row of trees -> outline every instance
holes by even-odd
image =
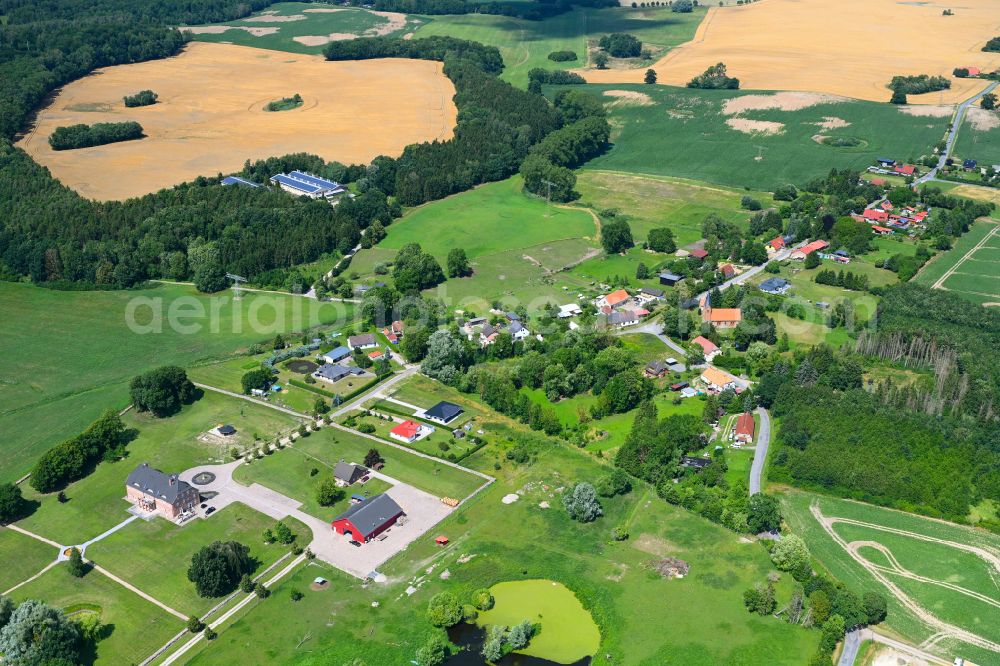
[[[81,434],[64,441],[45,452],[34,466],[29,482],[32,487],[39,492],[45,493],[60,489],[70,482],[84,477],[102,460],[116,460],[124,456],[124,448],[131,434],[125,427],[119,416],[112,410],[108,410]]]
[[[63,150],[76,149],[142,138],[143,130],[140,124],[134,121],[126,121],[111,123],[97,123],[93,125],[80,124],[57,127],[49,138],[49,144],[55,150]]]
[[[541,96],[517,89],[496,77],[504,66],[497,48],[448,37],[432,37],[415,40],[369,38],[335,42],[326,47],[325,56],[332,61],[388,57],[402,57],[444,61],[444,72],[455,84],[459,121],[451,140],[409,145],[397,160],[385,158],[384,166],[390,173],[383,177],[384,192],[394,196],[404,205],[414,205],[466,190],[480,183],[503,179],[515,173],[531,146],[560,125],[560,116]]]
[[[818,272],[814,277],[814,281],[819,284],[841,287],[848,290],[861,291],[867,291],[869,287],[869,280],[867,276],[862,274],[858,274],[848,271],[841,270],[840,272],[830,269],[826,269]]]

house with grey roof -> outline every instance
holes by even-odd
[[[351,354],[351,350],[343,346],[339,346],[324,353],[320,354],[320,358],[324,359],[329,363],[336,363],[350,356]]]
[[[354,366],[347,366],[328,363],[317,368],[313,373],[314,378],[330,383],[334,383],[348,376],[360,376],[364,374],[363,370]]]
[[[395,524],[405,514],[402,508],[387,494],[380,494],[363,500],[355,504],[331,522],[334,530],[339,534],[349,536],[351,540],[361,543],[366,543],[377,537]]]
[[[159,514],[174,521],[184,512],[194,510],[200,499],[198,491],[188,483],[180,480],[176,475],[169,475],[150,467],[148,463],[142,463],[130,473],[126,481],[126,499],[143,512]]]
[[[334,469],[334,477],[338,485],[349,486],[363,478],[368,473],[368,469],[360,465],[353,463],[348,463],[341,459],[336,465]]]

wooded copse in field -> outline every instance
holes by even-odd
[[[952,86],[950,80],[942,76],[932,76],[925,74],[920,75],[902,76],[900,75],[894,76],[887,87],[895,92],[905,94],[920,94],[948,89]]]
[[[123,98],[123,101],[126,107],[137,107],[148,106],[156,103],[158,96],[154,91],[146,89],[148,90],[143,90],[133,95],[128,95]]]
[[[68,126],[57,127],[49,138],[49,144],[55,150],[62,150],[77,149],[142,138],[143,130],[140,124],[134,121],[125,121],[112,123],[97,123],[93,125],[79,124]]]

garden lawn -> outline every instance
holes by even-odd
[[[742,591],[764,580],[773,569],[763,547],[663,501],[643,487],[625,496],[602,500],[604,515],[592,525],[570,521],[555,490],[580,480],[595,480],[608,469],[569,447],[545,446],[532,463],[518,466],[503,460],[496,484],[446,518],[438,527],[380,568],[388,583],[362,588],[358,582],[310,565],[274,589],[271,602],[263,602],[222,632],[215,644],[202,646],[194,664],[231,664],[257,645],[271,664],[289,664],[301,661],[305,650],[316,663],[348,663],[358,657],[369,663],[407,663],[434,631],[425,619],[426,604],[435,593],[448,590],[464,601],[474,589],[509,581],[548,579],[565,585],[579,600],[600,628],[600,645],[595,654],[610,654],[609,662],[624,665],[679,663],[701,666],[720,664],[800,665],[815,651],[819,633],[769,617],[750,616],[743,607]],[[664,580],[647,569],[652,560],[668,555],[691,563],[691,573],[683,579]],[[318,574],[331,579],[332,589],[313,594],[307,584]],[[609,529],[624,523],[632,536],[626,542],[609,541]],[[791,595],[791,579],[783,574],[776,587],[780,605]],[[305,593],[299,609],[286,600],[293,589]],[[445,549],[434,544],[433,537],[440,533],[452,539]],[[501,503],[502,496],[516,491],[522,494],[514,504]],[[445,581],[437,573],[447,570],[450,575]],[[412,595],[402,593],[409,586],[416,588]],[[538,507],[545,500],[552,508]]]
[[[691,40],[706,11],[700,8],[689,14],[674,13],[665,7],[645,9],[615,8],[594,9],[581,8],[539,21],[531,21],[508,17],[474,13],[462,15],[423,17],[429,20],[415,31],[415,38],[442,35],[471,40],[499,48],[506,66],[502,78],[522,88],[527,86],[529,71],[534,68],[552,69],[573,69],[585,66],[588,61],[588,43],[596,47],[596,42],[602,35],[615,32],[625,32],[637,36],[656,57],[646,60],[640,58],[614,61],[614,67],[646,67],[671,48]],[[548,54],[560,50],[570,50],[577,54],[577,61],[557,62],[548,59]]]
[[[320,3],[285,2],[269,5],[266,11],[256,13],[250,17],[215,25],[233,28],[215,33],[197,32],[202,26],[194,27],[194,40],[221,43],[231,43],[246,46],[298,53],[320,54],[327,43],[319,39],[332,34],[350,34],[358,37],[380,35],[399,36],[422,23],[422,19],[410,16],[405,16],[405,23],[394,28],[390,19],[360,8],[350,8]],[[255,35],[242,28],[275,28],[271,34]],[[294,92],[292,85],[287,93],[290,97]],[[276,21],[272,17],[291,17]]]
[[[348,508],[351,494],[374,496],[391,488],[390,484],[378,479],[371,479],[363,485],[356,484],[345,490],[343,497],[332,506],[322,507],[316,499],[316,490],[323,479],[331,477],[336,461],[322,462],[302,450],[302,444],[309,440],[299,439],[295,445],[275,452],[248,465],[242,465],[234,472],[234,478],[240,483],[246,485],[257,483],[283,494],[302,503],[301,510],[328,523]],[[348,458],[344,460],[361,463],[363,459]],[[319,470],[312,476],[312,469]]]
[[[80,544],[98,535],[127,518],[130,504],[124,500],[126,477],[137,465],[147,462],[153,467],[169,473],[179,473],[199,464],[216,463],[227,460],[230,446],[252,446],[254,433],[270,441],[280,433],[287,433],[299,424],[297,420],[283,413],[245,401],[208,391],[198,401],[182,409],[180,413],[165,419],[157,419],[147,414],[128,413],[123,419],[127,427],[136,429],[139,435],[127,445],[128,457],[115,463],[100,463],[90,475],[69,485],[65,490],[69,502],[59,503],[55,493],[39,495],[25,484],[25,498],[41,502],[36,511],[18,523],[22,527],[62,544]],[[221,423],[231,423],[237,430],[236,441],[221,447],[199,441],[198,436]]]
[[[394,421],[388,421],[372,416],[364,416],[357,414],[355,429],[359,424],[369,424],[375,428],[374,435],[387,441],[402,445],[425,454],[441,458],[453,455],[459,460],[475,448],[468,438],[457,439],[452,434],[452,430],[458,427],[451,424],[444,426],[438,424],[426,423],[435,428],[434,432],[411,443],[406,443],[392,438],[389,432],[399,424]],[[383,401],[377,404],[377,409],[392,408],[402,408],[398,405]]]
[[[805,539],[820,570],[825,570],[859,593],[868,590],[885,593],[889,601],[889,612],[886,624],[888,630],[915,644],[927,639],[934,631],[890,595],[884,587],[831,538],[810,512],[810,504],[818,504],[824,516],[843,517],[921,534],[935,538],[996,550],[1000,545],[1000,538],[985,531],[861,503],[800,491],[787,491],[782,498],[782,512],[790,528]],[[838,534],[849,534],[854,538],[860,536],[886,544],[905,567],[910,566],[929,573],[951,572],[948,577],[957,575],[978,588],[983,578],[975,572],[982,570],[982,565],[970,571],[960,573],[948,566],[948,562],[969,562],[961,551],[904,536],[898,536],[873,529],[840,524],[835,527]],[[912,587],[904,586],[914,599],[933,614],[943,613],[940,619],[963,622],[952,614],[955,608],[944,604],[939,586],[921,583]],[[955,654],[961,654],[978,663],[990,663],[996,656],[973,646],[947,639],[933,646],[930,651],[949,658]],[[874,562],[884,564],[886,560],[865,549],[864,554],[872,557]],[[995,586],[992,591],[983,588],[976,591],[996,595]],[[944,557],[940,564],[931,560],[936,557]],[[894,577],[894,581],[903,586],[904,580]],[[967,617],[970,631],[974,621]]]
[[[447,426],[451,428],[459,427],[471,419],[483,419],[490,410],[477,401],[453,388],[420,374],[415,374],[393,387],[390,397],[424,409],[428,409],[441,401],[447,401],[460,406],[465,411]],[[405,414],[409,411],[404,406],[389,402],[388,407]]]
[[[24,284],[0,282],[0,336],[19,353],[0,356],[0,381],[5,396],[0,407],[0,430],[5,436],[0,463],[0,481],[14,480],[29,471],[43,451],[64,439],[78,434],[109,408],[121,409],[129,403],[127,383],[135,375],[161,365],[176,364],[187,366],[231,356],[253,343],[265,343],[277,334],[345,320],[352,310],[350,304],[322,303],[290,295],[247,293],[235,307],[228,291],[214,296],[197,293],[191,286],[165,284],[146,290],[81,292],[46,289]],[[125,323],[130,304],[135,305],[135,321],[141,326],[149,326],[153,307],[159,308],[165,320],[161,332],[135,332]],[[52,350],[65,348],[70,332],[76,352],[55,357]],[[167,315],[172,311],[180,315],[173,320],[189,329],[171,328]]]
[[[649,103],[612,106],[611,113],[613,149],[589,162],[586,168],[689,178],[734,186],[770,191],[785,183],[803,184],[813,178],[825,176],[831,168],[850,168],[862,171],[880,155],[889,154],[911,162],[930,151],[943,135],[949,119],[908,116],[889,104],[857,101],[818,104],[792,112],[778,109],[744,111],[740,116],[723,114],[724,101],[760,92],[752,91],[709,91],[674,87],[613,84],[581,87],[599,96],[610,90],[629,90],[649,96]],[[727,120],[740,124],[750,120],[777,123],[774,134],[747,133],[727,125]],[[814,137],[819,135],[860,138],[860,146],[843,148],[820,144]],[[839,118],[850,125],[832,130],[822,130],[819,125],[826,118]],[[546,88],[547,94],[554,93],[556,88]]]
[[[13,600],[19,602],[29,599],[38,599],[69,612],[100,611],[100,622],[110,627],[110,635],[96,644],[96,653],[84,654],[83,665],[98,664],[112,666],[140,663],[184,627],[182,622],[153,604],[99,573],[92,570],[81,578],[75,578],[68,573],[67,565],[62,564],[47,572],[40,578],[12,593]]]
[[[447,466],[438,461],[417,456],[387,444],[381,444],[365,437],[338,429],[328,427],[296,442],[293,448],[311,456],[329,467],[335,466],[336,462],[342,459],[349,462],[363,463],[366,453],[375,447],[386,461],[383,473],[402,482],[407,483],[436,496],[443,497],[464,498],[482,484],[483,480],[462,470]]]
[[[219,602],[222,598],[203,598],[198,595],[194,584],[187,579],[187,571],[195,552],[214,541],[236,541],[249,546],[251,556],[258,564],[256,572],[262,571],[290,550],[290,546],[275,543],[264,545],[262,534],[265,529],[274,527],[277,521],[240,503],[234,503],[218,511],[206,519],[194,519],[181,526],[162,519],[135,522],[87,548],[86,556],[106,569],[183,614],[200,616]],[[296,534],[301,545],[306,545],[313,539],[309,528],[289,516],[283,522]]]
[[[0,559],[4,564],[0,571],[0,593],[20,583],[41,571],[46,566],[56,559],[58,554],[56,549],[49,545],[10,529],[0,527]]]

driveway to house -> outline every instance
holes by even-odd
[[[790,257],[791,253],[795,250],[804,246],[807,242],[803,241],[793,246],[785,248],[776,253],[773,257],[769,257],[768,261],[758,266],[754,266],[726,281],[716,287],[721,291],[733,285],[739,284],[745,281],[751,277],[763,271],[768,263],[772,261],[782,261]],[[710,290],[706,290],[695,296],[699,301],[708,294]]]
[[[757,407],[756,412],[760,418],[760,427],[755,445],[755,452],[751,468],[749,484],[749,493],[751,496],[761,492],[761,477],[765,465],[770,439],[770,416],[767,410],[762,407]]]
[[[220,510],[234,502],[240,502],[278,521],[291,516],[310,528],[313,540],[308,545],[318,558],[355,577],[364,578],[387,560],[402,550],[446,517],[452,510],[437,497],[385,475],[378,476],[394,485],[386,493],[396,501],[406,514],[405,521],[390,528],[385,533],[387,538],[354,547],[346,537],[335,533],[330,523],[302,511],[300,502],[257,483],[245,486],[233,480],[233,473],[244,462],[237,461],[222,465],[205,465],[190,469],[180,474],[180,479],[192,484],[202,492],[218,492],[217,496],[207,501],[208,506]],[[194,485],[191,479],[200,472],[211,472],[217,477],[207,485]],[[206,516],[199,510],[199,518],[211,520],[211,516]]]
[[[662,323],[655,321],[650,321],[640,326],[624,329],[620,329],[616,333],[619,335],[624,335],[642,333],[653,335],[659,339],[671,349],[683,357],[687,357],[687,351],[682,347],[664,334]]]

